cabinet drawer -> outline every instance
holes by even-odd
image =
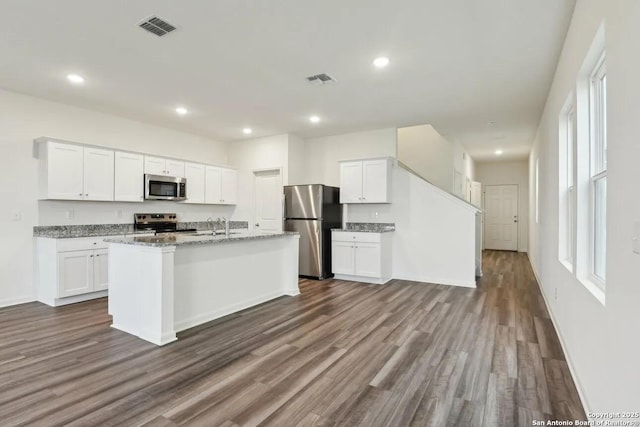
[[[353,242],[373,243],[377,243],[381,242],[381,233],[361,232],[350,232],[332,231],[332,241]]]
[[[99,249],[106,249],[109,245],[103,240],[107,237],[103,236],[97,237],[70,238],[64,239],[58,239],[56,244],[57,252],[63,252],[84,250]]]

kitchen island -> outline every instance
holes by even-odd
[[[243,232],[227,236],[211,234],[199,235],[170,234],[166,235],[105,239],[109,246],[109,313],[113,318],[113,327],[158,345],[164,345],[176,340],[176,333],[189,328],[284,295],[298,295],[298,256],[299,234],[289,232],[268,234],[264,233]]]

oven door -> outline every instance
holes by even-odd
[[[145,199],[150,200],[184,200],[186,191],[184,189],[186,185],[186,181],[184,178],[145,174]]]

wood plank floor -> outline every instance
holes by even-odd
[[[301,296],[281,298],[179,334],[179,341],[160,348],[111,328],[105,299],[56,308],[34,303],[0,309],[0,425],[69,426],[188,425],[216,426],[255,425],[286,426],[304,425],[423,426],[531,426],[533,420],[561,419],[586,419],[557,337],[525,254],[490,251],[484,253],[484,276],[475,289],[399,281],[382,286],[332,280],[300,282]]]

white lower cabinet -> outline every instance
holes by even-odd
[[[88,238],[70,238],[66,239],[36,238],[37,258],[38,300],[52,306],[57,306],[106,296],[108,287],[108,252],[107,245],[104,241],[105,237],[92,237]]]
[[[332,233],[332,271],[337,279],[383,284],[391,279],[391,233],[352,232],[334,231]]]

